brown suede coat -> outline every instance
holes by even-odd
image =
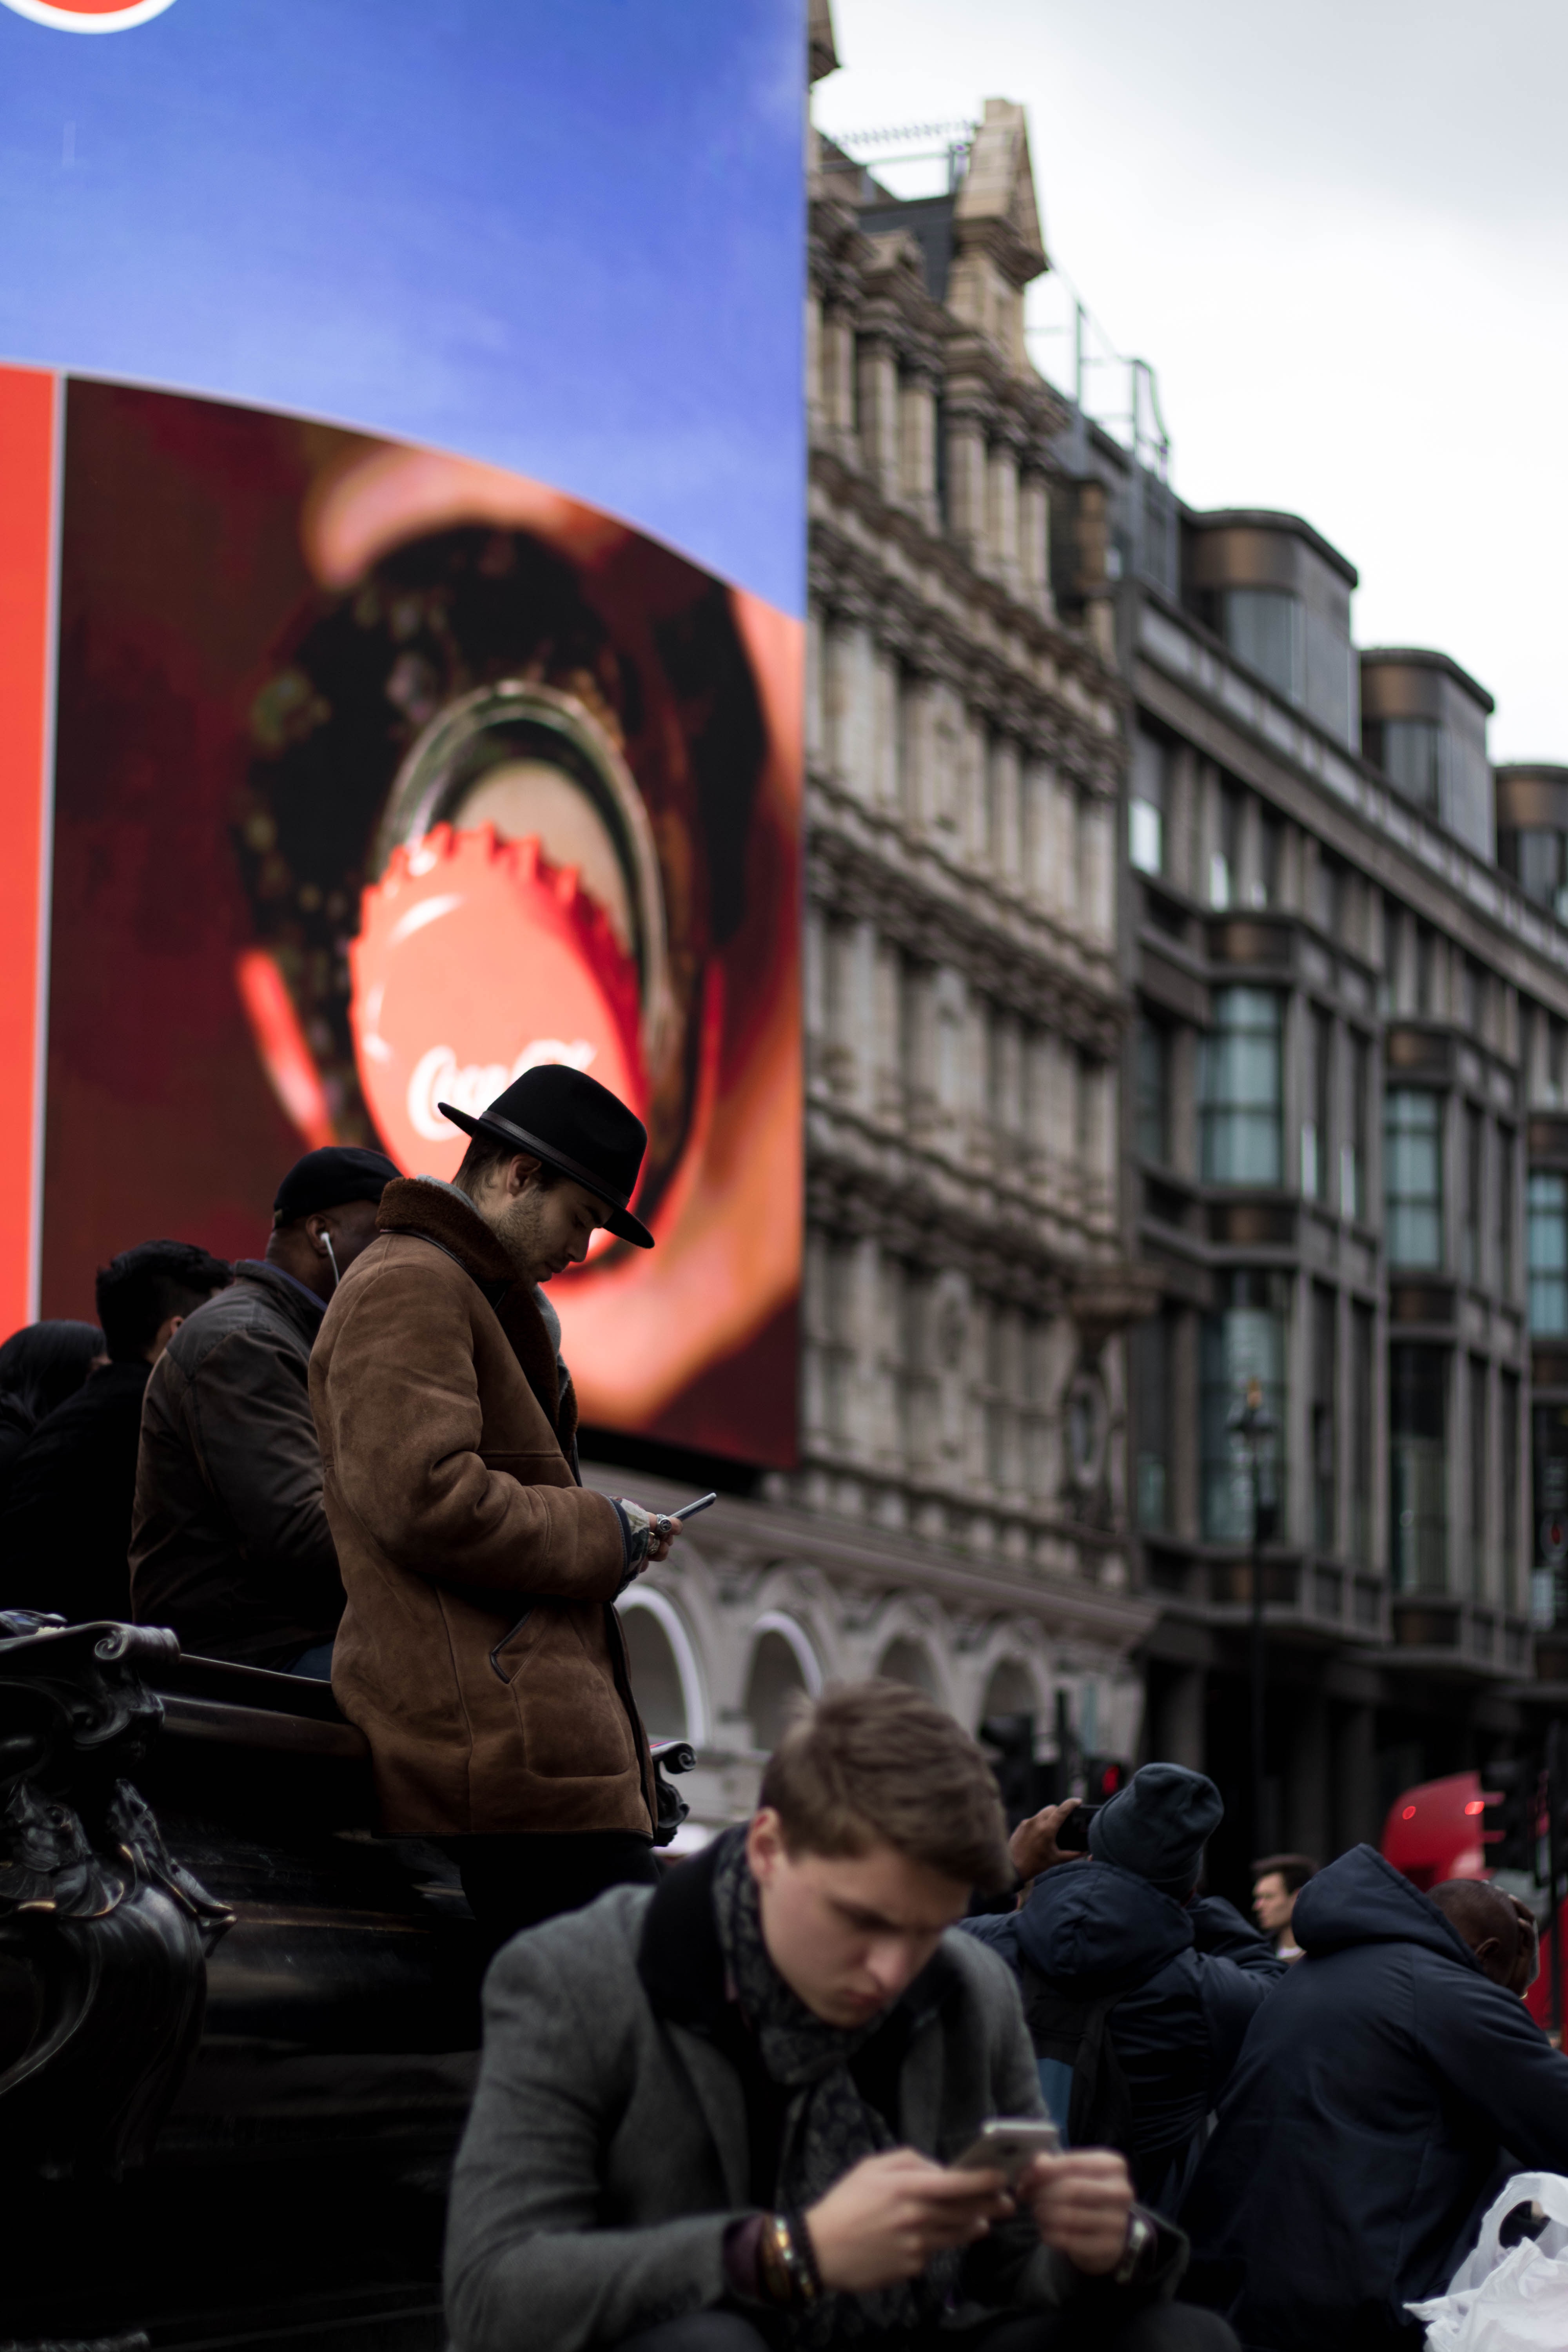
[[[383,1195],[376,1238],[351,1266],[331,1302],[312,1354],[310,1388],[323,1465],[325,1506],[348,1598],[334,1650],[332,1686],[341,1706],[370,1740],[384,1827],[397,1833],[623,1831],[653,1833],[652,1773],[612,1601],[625,1575],[621,1519],[608,1498],[578,1484],[572,1465],[574,1402],[562,1413],[554,1349],[531,1292],[476,1212],[432,1182],[398,1180]]]

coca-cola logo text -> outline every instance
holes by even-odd
[[[596,1057],[597,1047],[587,1040],[564,1041],[557,1038],[539,1038],[526,1045],[511,1065],[459,1065],[450,1045],[436,1045],[421,1056],[410,1076],[406,1096],[407,1116],[416,1131],[428,1141],[449,1139],[453,1129],[436,1106],[443,1100],[471,1117],[479,1117],[503,1090],[532,1067],[559,1063],[585,1072]]]

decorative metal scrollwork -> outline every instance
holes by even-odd
[[[163,1719],[162,1703],[137,1668],[178,1658],[176,1637],[164,1630],[100,1623],[70,1627],[11,1612],[1,1616],[0,1699],[0,2140],[6,2160],[50,2174],[117,2172],[145,2152],[196,2048],[205,2000],[205,1956],[233,1918],[168,1852],[153,1812],[128,1778]]]

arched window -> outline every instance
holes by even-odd
[[[878,1676],[910,1685],[934,1698],[939,1696],[935,1677],[929,1654],[922,1645],[911,1638],[901,1636],[894,1639],[884,1653],[877,1670]]]
[[[1041,1704],[1032,1675],[1019,1661],[1008,1659],[997,1664],[988,1681],[981,1710],[981,1722],[998,1717],[1020,1715],[1037,1715]]]
[[[700,1746],[708,1736],[700,1675],[690,1640],[681,1617],[665,1595],[645,1585],[629,1591],[617,1606],[626,1644],[634,1696],[650,1740],[683,1738]]]

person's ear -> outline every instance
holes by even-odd
[[[746,1846],[748,1862],[753,1877],[761,1886],[770,1885],[777,1872],[784,1850],[779,1817],[774,1808],[763,1807],[754,1814],[748,1827]]]
[[[321,1237],[331,1230],[331,1220],[327,1213],[315,1213],[305,1219],[305,1228],[316,1255],[324,1261],[330,1257],[331,1253],[327,1242]]]
[[[535,1157],[521,1155],[512,1159],[508,1165],[504,1188],[509,1197],[519,1197],[525,1189],[531,1177],[538,1171],[541,1163]]]
[[[1479,1945],[1472,1947],[1475,1958],[1483,1969],[1489,1973],[1493,1968],[1502,1966],[1502,1947],[1500,1938],[1493,1937],[1486,1939]]]

